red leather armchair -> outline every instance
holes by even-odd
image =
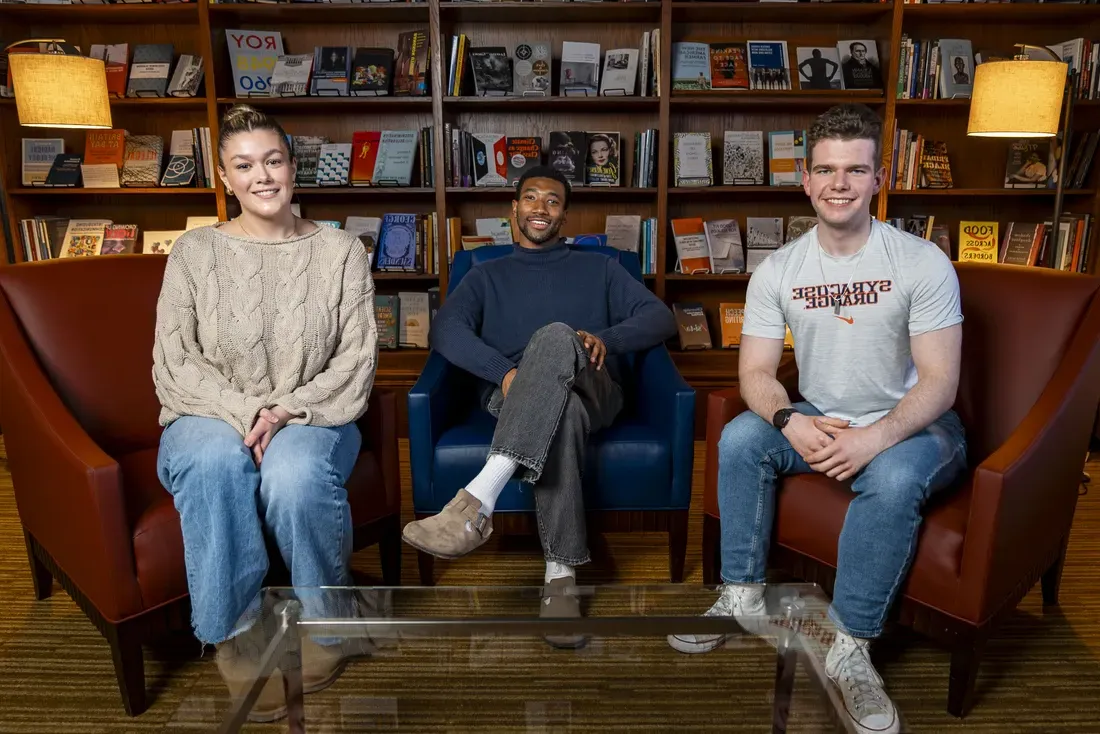
[[[167,632],[191,630],[180,521],[171,498],[158,481],[155,468],[160,435],[159,406],[152,379],[152,356],[156,306],[166,257],[137,255],[36,263],[0,269],[0,399],[7,452],[37,598],[48,598],[55,577],[109,641],[126,712],[135,716],[146,709],[142,645]],[[379,542],[386,584],[400,584],[400,491],[394,395],[375,392],[360,424],[364,446],[347,486],[357,549]]]
[[[1049,270],[998,265],[957,264],[964,316],[962,373],[955,407],[967,430],[970,470],[953,490],[936,496],[926,508],[916,556],[893,613],[895,620],[948,645],[952,649],[948,711],[961,718],[971,709],[976,673],[984,644],[997,624],[1041,578],[1044,603],[1057,603],[1058,587],[1089,439],[1100,396],[1100,279]],[[838,538],[852,494],[845,485],[818,474],[783,478],[777,500],[777,517],[769,566],[831,589],[835,577]],[[719,512],[717,500],[717,443],[724,425],[747,408],[736,389],[712,393],[708,400],[703,547],[704,581],[710,585],[719,581]],[[779,375],[793,399],[797,399],[797,374],[792,363]]]

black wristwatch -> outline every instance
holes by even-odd
[[[798,412],[793,408],[782,408],[773,415],[772,422],[773,426],[781,430],[787,425],[792,415]]]

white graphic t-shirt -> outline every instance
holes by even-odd
[[[833,257],[820,249],[816,227],[771,255],[754,271],[748,286],[743,334],[782,340],[788,324],[792,332],[801,395],[826,415],[849,420],[853,426],[868,426],[889,412],[918,380],[910,349],[910,337],[959,324],[962,320],[958,281],[952,262],[935,244],[873,219],[869,242],[853,256]]]

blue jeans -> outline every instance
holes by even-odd
[[[965,431],[958,416],[950,409],[929,427],[877,455],[850,483],[855,497],[850,503],[839,539],[837,569],[830,619],[842,630],[855,637],[872,638],[880,636],[885,618],[905,577],[915,552],[923,505],[933,493],[948,488],[966,467]],[[725,426],[718,447],[718,497],[721,520],[722,579],[728,583],[764,583],[774,517],[777,476],[812,472],[779,429],[747,410]],[[793,406],[802,414],[820,416],[821,412],[804,401]]]
[[[272,438],[258,470],[238,431],[220,419],[188,416],[176,420],[163,431],[158,458],[158,478],[173,498],[181,520],[187,578],[192,607],[192,622],[196,636],[203,643],[219,643],[236,634],[239,619],[258,602],[257,596],[269,568],[266,537],[277,547],[296,587],[343,586],[349,582],[348,563],[352,545],[352,526],[345,485],[358,456],[362,438],[354,423],[332,428],[288,424]],[[304,616],[321,616],[320,599],[307,597],[302,599]]]

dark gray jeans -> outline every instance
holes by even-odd
[[[482,407],[498,419],[490,454],[501,454],[515,459],[523,468],[519,479],[533,485],[540,538],[546,560],[574,566],[589,562],[582,484],[586,442],[590,433],[610,425],[623,407],[622,390],[604,368],[598,371],[593,366],[579,336],[565,323],[553,323],[542,328],[533,335],[524,352],[506,398],[499,387],[486,383],[482,395]]]

